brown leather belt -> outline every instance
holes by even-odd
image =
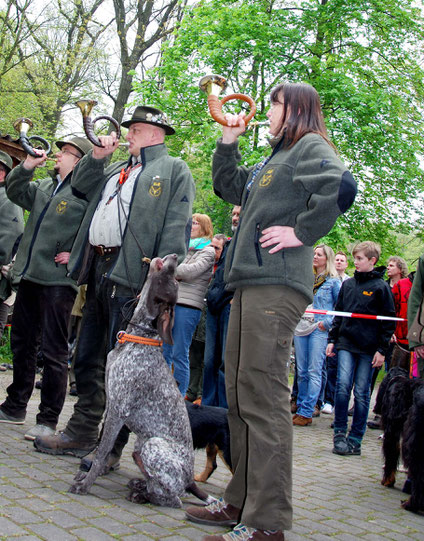
[[[117,253],[120,249],[120,247],[106,247],[102,245],[97,245],[99,246],[92,246],[94,250],[98,255],[103,256]]]

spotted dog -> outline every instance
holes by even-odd
[[[173,254],[162,259],[156,258],[152,260],[147,280],[142,290],[139,301],[126,333],[151,343],[139,343],[131,341],[120,343],[109,353],[106,370],[106,415],[102,437],[92,465],[89,472],[78,471],[69,492],[81,494],[87,493],[99,475],[104,472],[107,459],[119,432],[124,424],[137,435],[133,457],[144,477],[129,482],[130,493],[127,499],[137,503],[150,502],[157,505],[175,507],[181,507],[181,495],[187,490],[207,502],[210,498],[194,484],[194,454],[190,426],[185,404],[172,375],[164,360],[160,346],[154,344],[161,338],[172,345],[172,328],[174,308],[177,299],[178,285],[175,279],[177,256]]]

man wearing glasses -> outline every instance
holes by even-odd
[[[35,426],[26,432],[25,438],[31,440],[38,436],[54,434],[59,415],[65,399],[68,373],[68,357],[67,326],[77,289],[74,280],[69,276],[67,266],[74,241],[89,202],[71,187],[71,179],[74,168],[79,161],[93,146],[85,138],[76,137],[68,141],[57,141],[58,152],[52,176],[41,180],[33,180],[35,168],[45,164],[47,156],[44,150],[37,150],[38,157],[27,156],[24,162],[10,171],[6,181],[6,192],[9,199],[30,213],[19,247],[14,267],[14,275],[20,282],[14,307],[11,343],[13,358],[13,381],[7,390],[7,398],[0,407],[0,423],[21,424],[25,422],[27,404],[34,388],[37,351],[41,352],[44,359],[44,368],[41,392],[41,400]]]

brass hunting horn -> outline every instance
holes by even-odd
[[[227,126],[226,120],[222,111],[222,105],[228,101],[234,99],[242,100],[248,103],[251,109],[249,114],[248,114],[245,119],[246,126],[256,113],[256,105],[254,101],[251,97],[244,94],[238,93],[231,94],[224,97],[220,100],[218,97],[222,91],[227,87],[227,82],[224,77],[217,75],[207,75],[199,81],[199,88],[206,93],[208,97],[207,100],[210,113],[213,119],[222,125]]]
[[[94,106],[97,105],[97,101],[93,100],[89,100],[81,99],[76,102],[75,105],[78,106],[81,111],[83,118],[83,125],[85,133],[88,139],[96,146],[101,147],[103,146],[98,138],[94,132],[94,125],[97,121],[102,120],[108,120],[116,129],[117,138],[119,139],[121,133],[120,126],[116,119],[110,116],[106,115],[99,116],[92,120],[90,116],[91,111]]]
[[[28,118],[18,118],[13,125],[15,129],[19,134],[19,142],[20,146],[24,149],[26,153],[33,157],[39,157],[39,155],[32,149],[35,148],[31,143],[31,141],[37,141],[43,145],[46,154],[49,154],[51,150],[51,146],[46,139],[42,137],[37,135],[27,136],[28,131],[33,127],[32,121]]]

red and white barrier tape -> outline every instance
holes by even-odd
[[[394,317],[378,315],[365,314],[336,311],[326,310],[310,309],[304,311],[307,313],[336,316],[343,317],[364,319],[377,320],[382,320],[403,321],[407,321],[407,319],[403,318]]]

